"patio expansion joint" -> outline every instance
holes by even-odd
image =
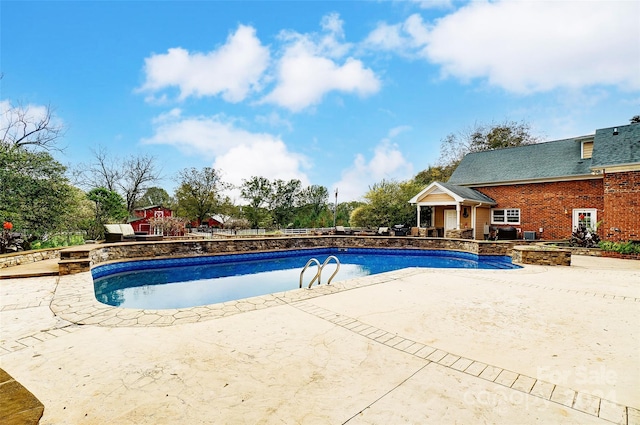
[[[62,326],[43,330],[12,340],[3,340],[0,344],[0,355],[18,351],[33,346],[38,343],[63,336],[79,329],[79,325],[69,323]]]
[[[610,401],[588,393],[581,392],[496,366],[487,364],[467,357],[458,355],[426,345],[362,322],[357,319],[320,307],[305,300],[290,305],[306,313],[345,329],[378,343],[422,359],[427,362],[424,367],[434,363],[458,373],[462,373],[494,383],[503,387],[553,403],[562,405],[577,411],[614,423],[626,425],[636,424],[636,418],[640,418],[640,413],[637,409]],[[606,410],[601,407],[606,406]]]

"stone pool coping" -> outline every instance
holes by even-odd
[[[96,299],[92,275],[88,272],[67,276],[61,276],[50,307],[54,314],[65,320],[78,325],[93,325],[110,327],[167,326],[205,321],[237,314],[306,300],[325,295],[396,280],[419,273],[424,269],[408,268],[400,270],[373,275],[315,286],[311,288],[296,289],[209,305],[171,309],[139,309],[115,307],[101,303]]]

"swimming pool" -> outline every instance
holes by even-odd
[[[299,288],[300,272],[310,258],[315,258],[322,264],[328,256],[336,256],[340,262],[340,269],[332,282],[411,267],[502,269],[520,268],[511,263],[511,258],[506,256],[483,256],[457,251],[355,248],[324,248],[198,257],[129,261],[97,266],[92,271],[96,299],[105,304],[126,308],[159,309],[192,307],[246,298]],[[329,262],[322,273],[322,285],[326,282],[336,268],[335,262]],[[317,270],[313,265],[304,274],[303,287],[307,287]]]

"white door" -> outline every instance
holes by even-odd
[[[597,224],[597,209],[574,209],[573,211],[572,230],[576,230],[579,224],[583,224],[586,225],[587,229],[596,230]]]
[[[456,229],[457,227],[457,211],[455,210],[445,210],[444,224],[445,230]]]

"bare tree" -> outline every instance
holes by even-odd
[[[456,133],[451,133],[441,140],[439,166],[447,166],[454,165],[454,168],[467,153],[506,148],[538,143],[541,139],[531,133],[531,125],[524,121],[519,122],[506,120],[501,123],[481,124],[477,123]]]
[[[156,168],[155,160],[154,156],[144,155],[130,157],[123,162],[123,169],[122,176],[119,182],[120,189],[124,195],[129,213],[132,214],[138,200],[150,185],[159,180],[159,172]]]
[[[86,186],[93,188],[103,187],[109,190],[117,192],[119,188],[118,183],[121,179],[123,173],[121,161],[119,161],[115,158],[111,157],[103,146],[99,146],[98,148],[92,151],[95,160],[90,164],[80,166],[85,170],[81,170],[82,178]]]
[[[127,211],[132,215],[137,202],[147,189],[159,180],[161,176],[156,164],[156,158],[147,154],[132,155],[124,159],[110,155],[104,147],[100,147],[92,152],[94,157],[93,162],[81,166],[82,170],[78,171],[77,181],[80,185],[90,189],[102,187],[120,194],[125,199]]]
[[[8,101],[0,102],[2,116],[0,119],[0,139],[1,143],[9,147],[31,147],[40,148],[48,151],[55,150],[61,150],[56,144],[57,139],[61,137],[64,133],[64,128],[62,124],[56,121],[52,109],[49,105],[42,107],[27,106],[25,107],[19,104],[15,107]]]

